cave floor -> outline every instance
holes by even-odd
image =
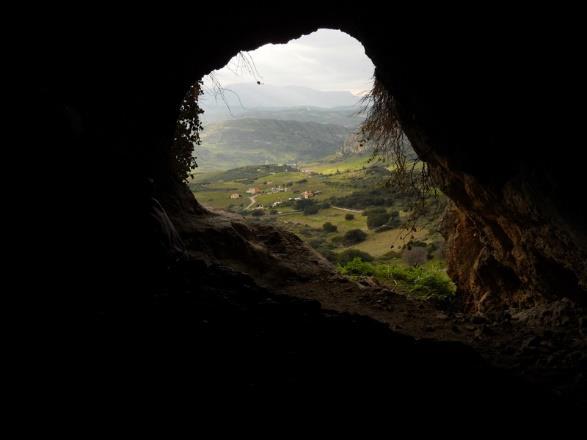
[[[448,310],[446,306],[430,301],[412,299],[371,282],[353,282],[340,277],[289,285],[284,292],[295,297],[319,301],[325,309],[367,316],[386,324],[393,330],[420,340],[451,341],[462,343],[474,349],[493,365],[527,381],[549,389],[557,396],[579,401],[581,406],[587,407],[586,377],[587,365],[587,332],[585,328],[585,311],[566,300],[528,310],[514,310],[486,315],[469,315]]]

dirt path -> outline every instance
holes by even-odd
[[[331,208],[343,211],[355,213],[361,214],[364,211],[362,210],[355,210],[346,208],[338,207],[332,205]]]
[[[255,195],[250,197],[249,196],[250,203],[245,209],[247,210],[251,208],[251,206],[252,206],[256,203],[256,199],[257,195]]]

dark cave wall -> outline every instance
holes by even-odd
[[[38,79],[33,85],[45,117],[44,137],[54,157],[58,200],[51,201],[77,213],[79,234],[92,244],[93,258],[111,257],[100,279],[110,270],[123,272],[142,247],[145,237],[135,226],[143,216],[144,178],[155,178],[157,192],[174,207],[176,216],[190,209],[198,213],[197,202],[173,202],[179,183],[169,177],[169,144],[172,139],[179,105],[190,84],[211,70],[222,66],[239,50],[252,49],[269,42],[284,42],[321,27],[340,28],[360,40],[376,66],[376,76],[396,98],[404,129],[422,158],[429,162],[442,187],[455,203],[446,221],[450,268],[470,309],[507,304],[531,303],[553,295],[584,298],[587,279],[585,218],[574,194],[583,187],[580,161],[569,160],[578,145],[572,132],[560,128],[570,125],[564,101],[565,84],[572,84],[572,45],[559,45],[568,36],[543,27],[540,22],[509,16],[445,20],[428,19],[398,10],[396,18],[339,7],[334,12],[296,9],[286,13],[242,9],[218,19],[201,13],[117,15],[53,24],[37,42],[32,57]],[[553,89],[544,89],[547,82],[558,85]],[[71,187],[71,181],[88,183]],[[71,245],[81,252],[79,241]]]

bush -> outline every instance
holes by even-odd
[[[359,243],[363,241],[367,238],[367,234],[363,231],[359,229],[348,230],[344,235],[344,240],[343,240],[346,245],[350,245]]]
[[[404,267],[397,265],[378,265],[375,269],[376,278],[393,280],[398,282],[406,288],[409,294],[425,299],[432,298],[447,299],[453,297],[456,290],[456,286],[444,271],[437,267],[428,268],[423,266],[413,267]]]
[[[306,215],[310,215],[317,214],[319,211],[319,207],[315,205],[307,205],[303,210],[303,214]]]
[[[309,199],[303,199],[295,201],[295,209],[304,211],[303,210],[308,206],[316,205],[315,204],[315,202],[313,200]]]
[[[383,207],[373,207],[375,208],[370,208],[363,211],[363,215],[368,216],[376,214],[387,214],[387,210]]]
[[[367,225],[369,229],[373,229],[386,224],[388,222],[389,218],[389,213],[388,215],[385,211],[382,213],[378,212],[372,213],[367,216]]]
[[[341,266],[339,270],[343,275],[352,276],[371,276],[375,274],[375,270],[374,266],[370,263],[366,262],[359,258],[355,258],[343,266]]]
[[[355,218],[353,214],[347,213],[345,216],[345,220],[351,221],[349,220],[354,220],[354,218]]]
[[[333,223],[327,222],[323,224],[323,230],[328,233],[336,232],[338,230],[336,225],[331,224]]]
[[[257,217],[264,216],[265,214],[264,210],[262,209],[256,209],[251,212],[251,215]]]
[[[337,255],[337,260],[340,265],[345,265],[357,257],[363,261],[370,262],[374,259],[371,255],[366,252],[361,251],[357,249],[348,249]]]
[[[412,247],[404,249],[402,253],[402,258],[407,265],[412,266],[421,266],[428,260],[427,256],[428,256],[427,248],[418,246],[416,247]]]

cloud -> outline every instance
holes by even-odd
[[[216,78],[225,86],[232,84],[259,80],[264,83],[281,86],[296,85],[325,91],[344,90],[359,94],[370,89],[374,68],[372,62],[366,55],[360,42],[347,34],[337,30],[321,29],[313,33],[280,45],[268,44],[248,53],[254,62],[258,76],[252,75],[244,68],[242,60],[235,56],[224,68],[213,72]]]

